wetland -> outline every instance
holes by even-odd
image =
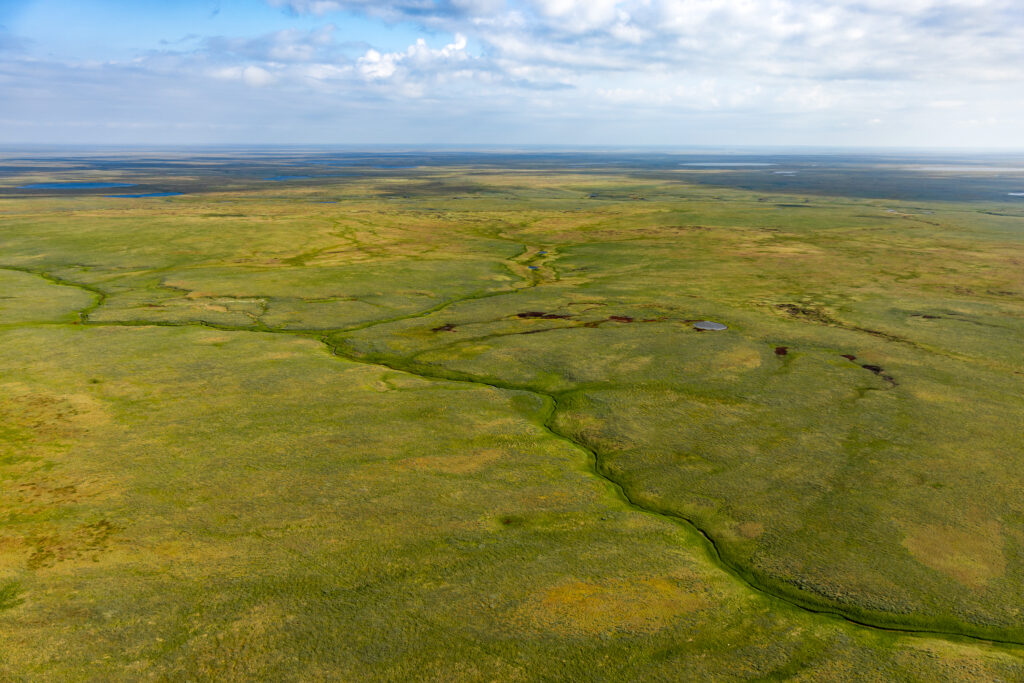
[[[1020,159],[897,156],[394,152],[314,150],[0,156],[0,628],[0,677],[12,680],[310,680],[547,680],[679,680],[868,680],[1019,680],[1024,678],[1024,448],[1024,220],[1018,199]],[[92,190],[136,186],[139,198],[175,195],[173,201],[128,202]],[[1005,169],[999,174],[950,171],[967,164]]]

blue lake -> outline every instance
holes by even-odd
[[[19,186],[19,189],[104,189],[109,188],[132,187],[138,185],[134,183],[98,182],[54,182],[52,183],[38,183]]]
[[[314,176],[302,175],[281,175],[265,178],[264,180],[281,182],[280,181],[296,180],[305,179],[310,179]]]
[[[153,192],[155,193],[132,194],[108,195],[104,196],[108,198],[142,198],[159,197],[180,196],[184,194],[180,192]]]
[[[749,162],[687,162],[685,163],[680,163],[680,166],[707,167],[758,167],[773,166],[777,164],[773,163]]]

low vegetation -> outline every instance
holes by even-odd
[[[1018,203],[907,201],[745,190],[712,185],[711,172],[576,171],[446,166],[263,183],[236,169],[201,193],[142,199],[15,192],[14,186],[65,178],[42,170],[7,179],[0,195],[0,597],[0,676],[14,680],[265,679],[624,680],[960,680],[1024,678],[1024,449],[1024,220]],[[723,322],[727,331],[698,331],[699,320]],[[174,187],[200,188],[203,169]],[[154,186],[126,171],[114,180]]]

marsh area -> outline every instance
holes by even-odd
[[[9,151],[0,156],[0,516],[0,678],[15,680],[315,680],[542,680],[551,672],[581,680],[750,680],[1024,680],[1024,447],[1024,220],[1014,173],[957,175],[934,167],[971,163],[1013,168],[1022,161],[892,155],[551,153],[238,149],[63,155]],[[126,201],[93,190],[134,186],[139,198],[176,195],[170,201]]]

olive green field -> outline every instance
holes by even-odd
[[[147,167],[6,162],[0,184],[0,681],[1024,681],[1024,197],[936,197],[881,171],[866,191],[840,192],[843,168],[826,172],[828,187],[779,186],[793,179],[761,171],[769,186],[750,185],[751,171],[579,167],[526,155],[517,164],[423,163],[413,168],[296,165],[269,171],[275,160],[165,162],[172,175]],[[107,190],[31,192],[23,184],[99,180],[185,192],[180,196],[118,199]],[[703,320],[724,323],[724,332],[695,329]],[[271,173],[303,173],[284,182],[263,179]]]

